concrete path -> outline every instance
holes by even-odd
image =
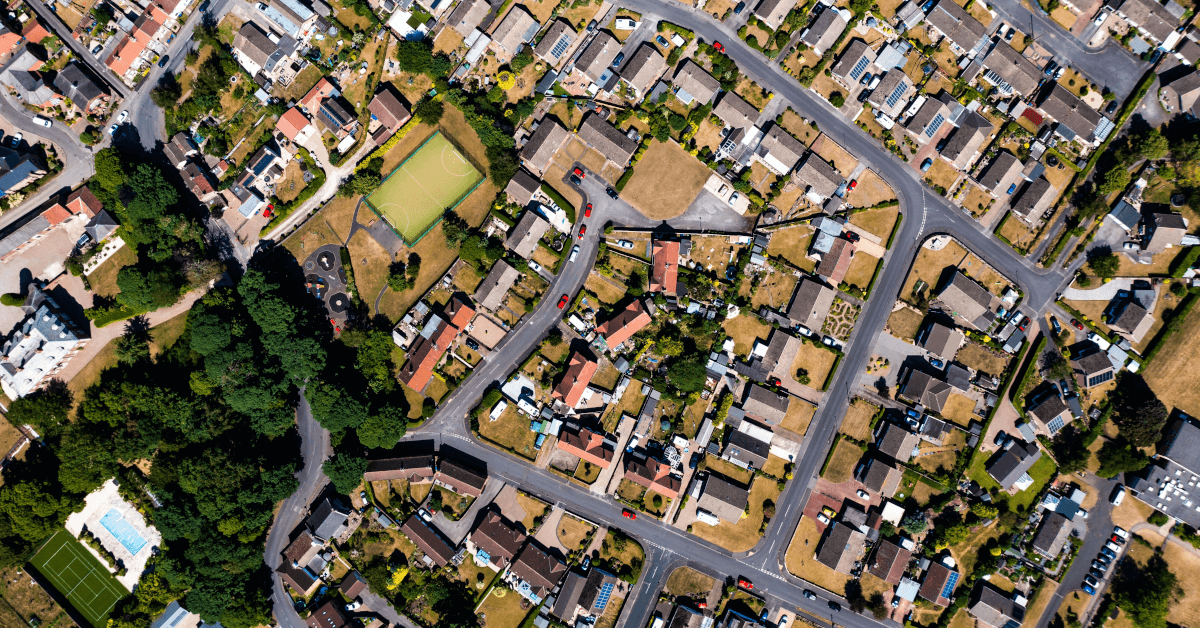
[[[1067,288],[1063,293],[1061,298],[1065,299],[1087,301],[1108,301],[1115,297],[1119,290],[1128,290],[1132,287],[1132,283],[1139,278],[1120,277],[1122,278],[1115,278],[1099,287],[1095,288],[1082,290],[1073,288]]]
[[[481,510],[490,504],[506,485],[502,482],[495,480],[488,482],[480,496],[476,498],[466,513],[458,521],[452,521],[440,512],[434,513],[434,524],[445,536],[457,545],[463,541],[474,526],[477,517]]]

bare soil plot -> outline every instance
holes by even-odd
[[[489,417],[479,422],[479,431],[482,436],[493,443],[531,460],[535,459],[537,454],[534,445],[537,435],[529,429],[529,420],[518,412],[514,404],[510,404],[499,418],[492,422]]]
[[[1170,339],[1144,372],[1144,378],[1159,398],[1169,409],[1178,409],[1192,416],[1200,415],[1200,387],[1195,386],[1193,379],[1186,377],[1179,377],[1180,373],[1195,373],[1200,366],[1200,352],[1194,348],[1200,344],[1200,308],[1193,308],[1181,322],[1179,329]]]
[[[801,436],[805,435],[817,408],[808,402],[796,399],[791,399],[784,419],[781,424],[782,428]]]
[[[805,256],[812,238],[813,232],[812,228],[807,225],[798,225],[777,230],[772,235],[768,251],[769,256],[781,257],[792,264],[806,271],[811,272],[815,269],[816,264]]]
[[[848,194],[848,198],[857,206],[864,207],[872,207],[880,203],[897,199],[894,192],[873,170],[865,169],[857,179],[858,183],[855,189]],[[888,233],[878,233],[870,231],[874,234],[886,239],[890,232],[890,228]],[[858,224],[852,217],[851,222]],[[851,173],[845,172],[846,177]],[[898,207],[893,209],[898,212]],[[863,214],[855,214],[856,217]],[[886,211],[881,209],[876,211]]]
[[[960,349],[956,356],[956,360],[969,367],[990,375],[1000,376],[1007,366],[1010,356],[1002,352],[996,352],[976,343],[968,341]]]
[[[648,217],[655,219],[668,219],[682,214],[696,197],[711,173],[708,167],[691,155],[682,147],[673,141],[661,142],[654,140],[634,169],[634,173],[622,193],[623,198]]]
[[[820,139],[813,144],[813,150],[820,156],[827,161],[831,163],[840,171],[843,176],[848,176],[858,164],[858,160],[826,134],[823,134]]]
[[[815,553],[822,540],[814,520],[808,517],[802,517],[787,551],[785,558],[787,569],[791,573],[839,595],[844,594],[845,586],[852,578],[828,567],[816,560]]]
[[[771,272],[763,280],[758,287],[751,301],[751,308],[755,310],[763,306],[778,310],[786,308],[790,303],[798,279],[793,275],[780,272]]]
[[[860,252],[855,255],[847,272],[843,280],[845,284],[857,287],[861,290],[865,291],[870,285],[876,269],[880,263],[879,259]]]
[[[791,366],[790,374],[803,383],[798,376],[800,370],[805,370],[810,381],[808,385],[816,389],[820,390],[824,384],[835,361],[836,356],[833,352],[820,348],[805,338]]]
[[[811,146],[816,139],[820,136],[820,132],[809,123],[805,123],[801,116],[789,107],[782,113],[782,119],[781,126],[787,131],[807,146]]]
[[[726,332],[735,341],[734,352],[740,355],[749,355],[756,339],[766,340],[771,333],[771,326],[761,319],[750,313],[744,312],[735,318],[724,321],[723,326]]]
[[[866,441],[871,439],[870,422],[879,411],[879,407],[861,398],[853,399],[841,424],[839,431],[857,440]]]
[[[937,288],[939,280],[945,268],[950,267],[956,267],[966,256],[966,250],[955,241],[950,241],[941,249],[936,252],[922,246],[911,270],[900,293],[901,299],[912,300],[912,291],[919,280],[927,284],[926,295],[932,294]]]
[[[898,206],[885,208],[873,209],[852,214],[849,219],[850,223],[863,229],[872,234],[881,238],[885,244],[889,237],[895,224],[899,211]],[[860,178],[859,188],[853,194],[857,194],[863,185]],[[865,203],[861,203],[861,199],[855,200],[863,206],[869,206]],[[879,179],[872,172],[872,177]],[[864,175],[871,171],[864,171]],[[887,189],[890,196],[890,188]]]
[[[695,597],[705,596],[711,591],[716,582],[713,578],[687,567],[680,567],[671,573],[664,587],[665,592],[673,596]]]
[[[905,307],[893,312],[889,317],[887,326],[893,336],[901,339],[912,340],[920,330],[920,326],[923,321],[923,317],[920,313]]]
[[[749,514],[744,514],[735,525],[723,520],[716,527],[698,522],[692,525],[692,533],[699,537],[733,552],[739,552],[751,550],[761,537],[760,530],[763,519],[764,503],[768,501],[774,503],[778,498],[780,492],[779,485],[773,480],[763,477],[756,477],[750,489],[749,502]]]
[[[847,481],[851,479],[854,469],[863,455],[862,450],[854,443],[842,439],[838,442],[835,450],[822,477],[835,484]]]

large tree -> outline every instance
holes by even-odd
[[[1166,407],[1154,394],[1141,376],[1127,372],[1121,373],[1117,380],[1116,387],[1112,393],[1113,419],[1123,436],[1135,447],[1146,447],[1154,445],[1161,437],[1168,415]]]
[[[1167,628],[1167,615],[1172,605],[1182,594],[1176,574],[1170,571],[1166,562],[1160,554],[1153,554],[1144,566],[1128,560],[1118,571],[1113,583],[1112,592],[1113,598],[1117,605],[1130,616],[1134,624],[1140,628]]]

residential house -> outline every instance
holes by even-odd
[[[805,146],[780,126],[772,122],[766,130],[754,157],[779,177],[787,176],[796,165],[806,150]]]
[[[1032,543],[1033,549],[1048,560],[1054,560],[1059,556],[1072,530],[1071,520],[1057,512],[1050,512],[1042,518],[1042,522]]]
[[[837,192],[844,178],[836,168],[814,152],[809,151],[803,160],[791,175],[791,179],[796,185],[804,188],[806,197],[815,204],[822,205]]]
[[[1043,215],[1050,207],[1057,195],[1057,190],[1048,180],[1040,176],[1030,183],[1012,200],[1011,207],[1013,213],[1027,223],[1035,225],[1041,221]]]
[[[11,31],[6,27],[0,24],[0,51],[10,51],[21,42],[23,38],[19,33]]]
[[[292,107],[281,116],[276,127],[281,134],[290,141],[296,144],[304,144],[311,138],[316,129],[307,116],[297,107]]]
[[[367,591],[369,586],[366,580],[357,570],[353,570],[344,578],[338,589],[347,599],[354,600],[364,591]]]
[[[124,35],[118,43],[111,54],[105,59],[105,65],[115,74],[128,84],[131,80],[142,67],[142,56],[153,36],[144,32],[140,29],[134,28]]]
[[[1016,594],[1010,594],[987,582],[981,582],[977,590],[973,593],[967,610],[980,624],[994,628],[1003,628],[1007,626],[1020,626],[1023,622],[1025,615],[1025,607],[1016,601]]]
[[[760,113],[760,111],[733,92],[727,91],[721,93],[712,113],[725,123],[726,127],[734,129],[748,129],[754,126]]]
[[[749,492],[748,488],[734,483],[723,477],[710,472],[705,480],[702,494],[697,503],[697,509],[705,511],[723,520],[733,524],[737,523],[749,507]]]
[[[649,293],[661,292],[667,295],[675,295],[677,290],[677,279],[679,260],[680,242],[655,239],[653,243],[652,254],[652,270],[649,283]]]
[[[270,0],[268,7],[261,12],[273,23],[293,38],[298,38],[306,34],[317,18],[317,13],[297,0]]]
[[[985,288],[956,269],[951,279],[938,295],[935,300],[942,308],[966,325],[980,331],[986,331],[995,320],[995,309],[1000,301]]]
[[[339,95],[326,98],[320,102],[316,118],[332,133],[339,138],[344,137],[354,131],[358,124],[357,115],[352,106]]]
[[[677,476],[672,474],[671,466],[654,458],[635,455],[625,456],[626,464],[624,478],[649,490],[672,499],[677,497],[681,488],[681,479]]]
[[[614,591],[618,584],[618,577],[602,568],[593,566],[589,571],[588,575],[576,604],[587,614],[597,618],[602,617],[605,611]]]
[[[517,555],[510,566],[511,573],[529,585],[532,594],[540,600],[545,598],[565,576],[567,571],[567,565],[560,560],[549,555],[536,541],[530,540]]]
[[[605,339],[607,346],[611,349],[619,346],[652,321],[650,317],[639,301],[633,300],[612,318],[596,326],[596,332]]]
[[[443,457],[439,461],[438,467],[434,478],[434,483],[461,495],[474,498],[480,495],[487,481],[486,471],[477,468],[471,464],[461,460]]]
[[[931,322],[918,337],[918,345],[930,353],[947,362],[952,361],[965,340],[965,336],[956,329],[937,322]]]
[[[299,100],[298,105],[307,113],[318,108],[321,99],[338,96],[342,92],[327,77],[323,77]]]
[[[479,285],[473,297],[476,302],[484,309],[494,312],[500,308],[509,291],[520,276],[520,272],[503,260],[498,260],[493,266],[488,274]]]
[[[189,157],[193,157],[199,154],[199,148],[187,133],[180,131],[171,138],[164,146],[164,152],[170,164],[177,169],[182,169],[186,164]]]
[[[1164,102],[1168,111],[1174,113],[1197,113],[1194,109],[1197,101],[1200,97],[1200,73],[1192,71],[1178,77],[1163,86],[1160,91],[1160,100]]]
[[[110,97],[109,89],[101,82],[94,80],[89,70],[86,70],[83,64],[73,60],[57,73],[53,81],[55,88],[67,98],[71,100],[72,104],[85,114],[95,113],[108,104]]]
[[[949,138],[941,149],[940,155],[954,166],[957,170],[966,170],[979,153],[982,146],[994,129],[994,125],[983,116],[973,111],[966,111],[959,117],[958,127]]]
[[[336,599],[331,599],[319,607],[313,610],[309,616],[303,620],[308,628],[344,628],[351,625],[341,608],[341,601]]]
[[[611,465],[615,455],[615,443],[603,434],[588,428],[580,428],[568,430],[564,428],[560,433],[558,448],[598,467],[606,469]]]
[[[773,30],[777,30],[781,25],[784,19],[791,10],[796,4],[794,0],[762,0],[753,11],[753,15],[757,17],[764,22]]]
[[[910,93],[915,91],[911,79],[900,69],[893,69],[885,74],[881,81],[871,93],[867,100],[878,112],[893,118],[897,117],[904,109]],[[947,2],[953,4],[952,0],[941,0]]]
[[[651,43],[643,43],[626,62],[620,73],[621,78],[630,86],[638,97],[643,97],[648,94],[650,89],[667,70],[666,58]]]
[[[261,72],[268,74],[273,72],[280,61],[288,56],[280,45],[278,36],[273,42],[271,35],[260,27],[253,21],[246,21],[234,36],[233,50],[239,63],[252,77]]]
[[[842,574],[850,575],[856,564],[861,558],[866,548],[867,536],[856,528],[839,521],[834,521],[829,524],[820,546],[816,552],[816,558],[818,562]]]
[[[757,384],[752,383],[746,387],[747,391],[741,405],[743,411],[745,415],[773,426],[781,425],[786,416],[790,401],[788,394],[780,394]]]
[[[1074,419],[1073,415],[1063,398],[1055,391],[1028,408],[1028,413],[1035,424],[1042,430],[1053,436]]]
[[[675,94],[678,99],[685,104],[690,106],[694,103],[705,105],[709,103],[721,89],[720,82],[689,57],[678,69],[672,81],[676,89]]]
[[[351,511],[338,501],[330,498],[324,498],[316,505],[305,522],[306,529],[315,539],[327,543],[347,531],[347,522]]]
[[[28,295],[20,308],[25,318],[0,346],[0,386],[9,398],[15,400],[40,389],[59,374],[88,342],[90,326],[78,326],[60,305],[36,283],[28,285]]]
[[[538,124],[537,128],[530,137],[519,153],[520,158],[524,166],[537,177],[543,177],[555,154],[571,134],[568,131],[552,119],[548,117],[543,117]]]
[[[622,46],[621,42],[606,30],[600,30],[593,38],[581,55],[576,59],[575,66],[578,71],[602,88],[614,74],[611,66]]]
[[[407,482],[410,486],[414,485],[432,483],[435,473],[435,463],[433,454],[414,454],[391,458],[368,461],[367,467],[363,477],[365,482],[384,481],[391,481],[395,480]]]
[[[844,87],[852,88],[857,85],[864,76],[868,67],[876,60],[876,55],[872,48],[864,41],[856,38],[849,43],[836,64],[832,68],[833,77],[842,83]]]
[[[945,607],[949,605],[952,599],[955,588],[960,578],[961,574],[939,562],[932,562],[926,572],[918,593],[920,597],[940,606]]]
[[[1152,212],[1147,222],[1142,249],[1151,254],[1158,254],[1171,247],[1181,245],[1183,236],[1187,235],[1188,220],[1179,213],[1167,212]]]
[[[640,144],[639,140],[633,139],[618,129],[600,115],[593,112],[586,115],[577,133],[578,137],[591,147],[595,149],[609,161],[621,168],[625,167]]]
[[[825,321],[833,304],[836,294],[835,290],[822,283],[804,276],[798,283],[789,308],[786,313],[793,324],[803,326],[811,331],[821,331]]]
[[[572,355],[562,378],[552,391],[552,398],[562,401],[569,408],[573,409],[577,407],[581,400],[598,368],[597,362],[576,350]]]
[[[540,188],[541,182],[523,169],[519,169],[505,188],[505,193],[511,201],[523,207],[528,205],[536,195]],[[530,234],[515,229],[509,234],[509,239],[518,242]],[[531,240],[529,254],[532,255],[532,249],[540,238],[544,231]],[[546,227],[549,228],[549,223],[542,219]],[[527,215],[533,214],[530,211]],[[524,256],[528,260],[528,255]]]
[[[1075,358],[1070,361],[1077,383],[1081,388],[1090,389],[1112,380],[1116,376],[1112,363],[1104,352],[1098,350]]]
[[[51,36],[51,33],[39,19],[36,17],[27,21],[21,32],[21,38],[27,42],[35,44],[40,44],[47,38]]]
[[[770,442],[762,439],[749,431],[735,430],[729,435],[724,449],[720,457],[744,469],[762,469],[765,465],[770,454]]]
[[[887,498],[895,494],[903,473],[897,467],[881,458],[875,457],[870,457],[859,466],[857,478],[866,488]],[[904,452],[904,445],[900,443],[900,453]],[[898,430],[896,435],[902,435]]]
[[[1014,92],[1023,96],[1031,96],[1039,85],[1043,75],[1036,65],[1017,51],[1007,42],[997,38],[995,45],[983,60],[982,65],[987,71],[981,77],[986,81],[999,87],[1001,94],[1005,92],[1005,84]]]
[[[1078,138],[1085,143],[1090,143],[1102,118],[1100,114],[1058,83],[1051,81],[1049,87],[1045,89],[1038,106],[1043,113],[1056,121],[1055,133],[1069,141]]]
[[[816,269],[816,274],[826,279],[829,283],[836,285],[841,284],[850,266],[856,247],[853,243],[844,238],[834,238],[830,250],[820,256],[820,261]]]
[[[1162,44],[1173,34],[1180,21],[1179,16],[1174,16],[1161,4],[1155,0],[1124,0],[1112,5],[1117,14],[1135,27],[1144,36],[1157,44]]]
[[[951,121],[953,109],[958,104],[950,94],[943,90],[937,96],[926,98],[917,111],[905,124],[905,130],[916,139],[919,144],[923,145],[928,142],[948,123],[954,125]]]
[[[458,33],[464,39],[468,37],[472,31],[480,26],[492,7],[486,0],[461,0],[446,20],[446,24]]]
[[[445,567],[454,558],[455,550],[439,531],[427,523],[414,513],[405,521],[400,530],[405,536],[435,564],[439,567]]]
[[[525,44],[531,41],[540,29],[540,25],[532,14],[523,5],[517,4],[512,7],[492,33],[492,42],[497,47],[501,57],[511,57],[516,55]]]
[[[1157,447],[1157,452],[1149,466],[1143,471],[1136,474],[1127,474],[1128,487],[1136,498],[1163,513],[1192,527],[1200,527],[1200,501],[1195,493],[1197,484],[1200,480],[1200,428],[1189,418],[1182,416],[1170,422]]]
[[[550,223],[532,210],[527,210],[522,216],[515,227],[509,232],[509,236],[505,243],[507,247],[520,257],[526,259],[530,259],[540,240],[550,227]],[[517,175],[524,174],[523,169]]]
[[[47,83],[42,73],[37,71],[44,64],[44,50],[38,45],[22,45],[15,50],[11,59],[0,71],[0,83],[12,90],[25,103],[36,107],[45,108],[58,104],[63,99],[51,83]]]
[[[884,423],[882,428],[878,430],[876,442],[879,452],[901,463],[908,463],[919,443],[919,437],[899,424],[888,421]]]
[[[456,295],[448,304],[446,312],[450,320],[448,321],[436,315],[432,315],[423,328],[418,337],[409,348],[408,361],[400,368],[399,378],[404,384],[419,392],[425,389],[433,375],[433,369],[440,360],[458,334],[474,316],[475,310]]]
[[[801,41],[806,44],[818,55],[822,54],[837,42],[847,27],[849,22],[834,5],[817,5],[826,7],[806,29],[801,35]]]
[[[379,122],[381,126],[374,136],[376,143],[381,144],[411,119],[411,113],[405,105],[400,94],[391,83],[384,83],[369,104],[368,109],[371,114],[371,119]]]
[[[1000,485],[1003,490],[1009,490],[1014,487],[1019,491],[1029,487],[1034,482],[1028,472],[1041,457],[1042,453],[1035,443],[1031,443],[1012,440],[1012,444],[995,457],[987,467],[988,474]]]
[[[35,153],[20,153],[8,148],[0,147],[0,197],[6,196],[20,190],[29,184],[39,179],[46,174],[46,169],[39,156]],[[44,230],[57,224],[52,222],[41,226],[32,232],[22,228],[12,233],[3,240],[22,243],[34,238]],[[0,260],[8,253],[2,250],[6,247],[0,246]]]
[[[1109,328],[1116,333],[1134,344],[1140,343],[1153,325],[1155,320],[1152,314],[1144,305],[1133,299],[1117,296],[1105,312]]]
[[[867,571],[878,578],[892,585],[898,585],[912,557],[912,540],[901,538],[899,544],[887,539],[881,539],[876,547],[873,555],[867,563]]]
[[[534,50],[535,55],[552,66],[556,66],[563,58],[579,35],[566,20],[560,18],[555,20],[537,45]]]
[[[326,544],[314,538],[307,530],[302,530],[292,542],[283,551],[283,559],[276,571],[285,585],[297,593],[306,596],[313,594],[321,583],[320,574],[328,563],[322,554]]]
[[[1196,34],[1195,30],[1192,30],[1182,39],[1180,44],[1175,51],[1175,56],[1184,63],[1190,65],[1195,65],[1197,61],[1200,61],[1200,44],[1194,38]]]
[[[925,21],[949,41],[951,45],[951,50],[961,54],[965,54],[973,50],[986,37],[987,28],[952,0],[941,0],[927,13]]]
[[[496,571],[501,571],[510,564],[526,541],[527,535],[493,509],[488,509],[479,523],[469,537],[469,542],[473,547],[472,553],[478,562],[486,565]]]
[[[977,182],[981,187],[989,192],[992,196],[1003,199],[1015,192],[1018,184],[1021,180],[1024,166],[1020,160],[1011,153],[1001,150],[989,163],[982,172]]]
[[[661,628],[711,628],[714,622],[708,610],[694,609],[686,605],[680,604],[674,607],[671,613],[669,621]],[[771,0],[764,0],[765,3]]]
[[[217,195],[216,190],[204,169],[194,162],[188,162],[181,173],[183,179],[189,190],[196,198],[202,202],[206,202]]]

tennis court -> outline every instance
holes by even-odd
[[[104,628],[107,624],[107,619],[115,604],[129,593],[92,554],[66,530],[60,530],[39,550],[30,563],[74,608],[79,614],[96,628]]]
[[[438,132],[425,141],[416,151],[402,162],[366,200],[369,206],[386,221],[409,246],[413,245],[438,222],[446,211],[456,206],[483,180],[483,176],[450,142],[442,133]]]

